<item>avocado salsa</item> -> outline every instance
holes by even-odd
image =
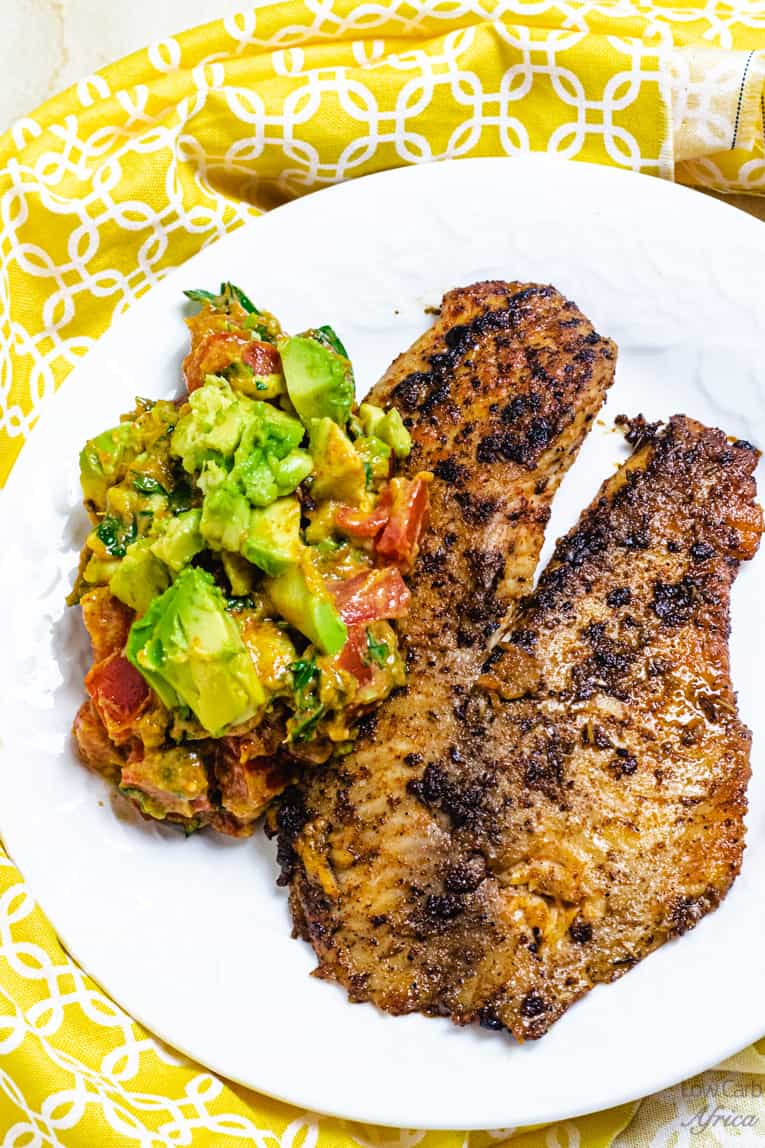
[[[406,679],[394,625],[408,610],[410,593],[402,576],[412,570],[427,509],[429,473],[397,477],[396,463],[410,455],[410,436],[398,411],[355,401],[354,376],[346,349],[329,325],[288,336],[274,316],[255,307],[240,288],[224,283],[219,292],[187,291],[200,308],[188,321],[192,345],[182,365],[187,393],[177,401],[139,399],[118,425],[87,441],[80,455],[81,486],[91,523],[69,604],[79,604],[93,647],[94,662],[85,679],[88,696],[73,727],[81,758],[115,785],[145,816],[180,823],[188,832],[208,825],[232,835],[247,835],[264,807],[307,765],[318,765],[351,745],[361,719]]]

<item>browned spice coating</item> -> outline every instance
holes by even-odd
[[[758,452],[680,415],[658,430],[636,419],[628,428],[636,450],[560,543],[535,592],[519,605],[508,637],[487,659],[475,690],[432,723],[413,697],[411,722],[391,741],[384,737],[354,758],[309,779],[292,810],[293,848],[301,859],[291,886],[295,918],[318,952],[321,974],[340,980],[354,1000],[369,1000],[394,1013],[418,1010],[510,1030],[519,1039],[540,1037],[571,1004],[595,984],[613,980],[670,938],[684,932],[720,903],[741,868],[751,735],[738,719],[728,664],[729,594],[740,561],[755,554],[763,526],[752,477]]]
[[[449,292],[434,327],[393,365],[370,398],[381,406],[393,399],[404,412],[415,444],[404,470],[433,470],[430,523],[413,582],[413,606],[401,629],[408,656],[409,685],[381,707],[351,755],[316,772],[303,788],[291,788],[278,813],[280,858],[286,882],[297,864],[291,900],[296,927],[312,938],[326,973],[342,980],[357,999],[368,997],[367,964],[397,949],[403,965],[399,975],[388,965],[398,998],[387,1005],[397,1010],[421,1007],[419,984],[426,973],[411,967],[398,917],[402,891],[416,914],[423,908],[406,882],[423,879],[432,920],[445,920],[454,891],[480,879],[481,858],[462,860],[445,883],[431,866],[431,853],[444,833],[439,821],[415,790],[426,763],[446,753],[463,735],[471,688],[510,604],[528,590],[539,555],[552,496],[577,451],[613,379],[615,346],[597,334],[578,309],[551,287],[496,282]],[[368,954],[356,962],[357,941]]]

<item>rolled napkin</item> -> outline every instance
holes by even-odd
[[[693,44],[672,49],[669,56],[675,179],[681,182],[722,192],[743,191],[762,194],[765,190],[765,154],[763,150],[763,91],[765,87],[765,51],[712,48]],[[765,34],[763,30],[762,41],[765,47]]]

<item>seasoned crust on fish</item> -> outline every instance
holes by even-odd
[[[637,449],[559,545],[535,592],[519,605],[508,638],[487,657],[474,690],[456,705],[448,741],[428,739],[426,722],[419,725],[420,761],[387,788],[389,748],[380,744],[377,770],[362,782],[342,763],[329,790],[315,777],[304,790],[305,823],[292,845],[301,859],[292,887],[303,929],[318,950],[322,973],[340,980],[355,1000],[370,1000],[393,1013],[420,1011],[510,1030],[518,1039],[539,1038],[572,1003],[597,983],[612,981],[666,941],[686,931],[720,903],[741,868],[751,735],[738,719],[728,661],[729,595],[740,561],[755,554],[763,527],[753,476],[757,451],[680,415],[661,430],[635,420],[629,431]],[[378,855],[387,853],[397,859],[396,879],[381,887]]]
[[[397,358],[368,398],[383,407],[393,403],[402,411],[414,445],[401,473],[432,470],[430,527],[423,540],[408,617],[399,628],[408,638],[410,663],[420,664],[430,651],[451,652],[462,666],[476,663],[475,653],[497,628],[510,602],[530,589],[555,488],[573,460],[614,376],[616,345],[598,334],[576,306],[549,285],[485,282],[447,292],[435,323],[409,350]]]
[[[597,333],[575,305],[548,286],[490,282],[447,293],[436,324],[392,366],[370,397],[381,406],[392,400],[404,411],[414,444],[403,471],[432,470],[430,521],[412,583],[412,604],[400,631],[409,669],[408,686],[384,702],[350,754],[314,772],[286,794],[275,819],[280,829],[279,855],[285,883],[292,873],[291,905],[296,928],[314,944],[323,974],[340,980],[356,999],[372,998],[398,1011],[420,1007],[421,994],[408,988],[413,977],[396,915],[409,880],[441,887],[439,851],[448,850],[448,832],[408,787],[431,757],[441,757],[460,738],[469,691],[509,605],[529,588],[542,543],[552,495],[577,451],[614,377],[615,346]],[[382,955],[387,959],[381,974],[389,984],[372,989],[370,971]]]

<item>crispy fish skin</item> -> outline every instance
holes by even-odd
[[[380,834],[409,836],[409,846],[383,909],[384,922],[362,934],[363,894],[371,905],[376,893],[357,883],[351,910],[325,894],[323,901],[303,873],[297,886],[302,905],[328,906],[308,924],[313,939],[319,931],[323,969],[346,983],[354,999],[370,1000],[392,1012],[420,1011],[510,1030],[517,1039],[538,1039],[571,1004],[596,984],[614,980],[669,939],[685,932],[719,904],[741,869],[751,735],[738,718],[727,649],[730,591],[740,562],[754,556],[762,533],[762,513],[755,501],[756,450],[679,415],[661,430],[632,423],[635,452],[561,541],[535,592],[520,604],[509,637],[488,657],[476,688],[458,710],[458,735],[446,745],[423,742],[423,760],[406,787],[419,809],[402,821],[395,792],[390,809],[373,825],[368,806],[353,806],[354,785],[346,786],[345,827],[324,832],[327,865],[335,867],[343,845]],[[346,864],[367,866],[362,850]]]
[[[399,630],[409,669],[408,685],[385,702],[350,754],[312,773],[285,795],[270,828],[278,828],[282,883],[291,882],[290,901],[296,931],[312,942],[319,959],[319,974],[339,980],[354,1000],[370,999],[395,1012],[435,1006],[444,974],[432,945],[417,968],[410,957],[413,922],[432,889],[443,900],[443,859],[451,847],[450,830],[410,788],[431,758],[446,755],[461,737],[470,690],[506,610],[531,584],[554,491],[574,457],[614,377],[615,345],[598,335],[578,309],[550,286],[491,282],[448,292],[433,328],[396,361],[369,398],[378,405],[395,402],[404,413],[414,442],[404,473],[432,470],[430,522],[412,582],[412,605]]]

